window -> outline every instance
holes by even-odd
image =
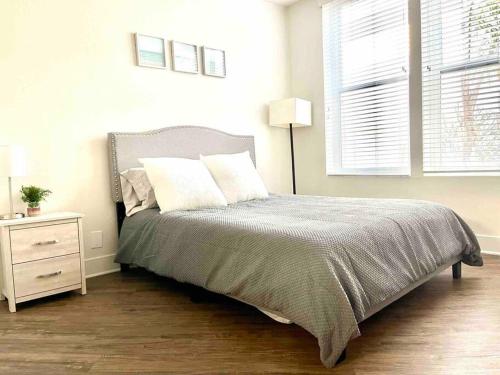
[[[422,0],[421,7],[422,29],[423,109],[423,137],[424,173],[496,173],[500,172],[500,43],[500,2],[496,0]]]
[[[323,5],[323,26],[325,93],[325,113],[327,168],[327,174],[383,174],[408,175],[410,170],[409,155],[408,62],[408,27],[407,0],[339,0]]]

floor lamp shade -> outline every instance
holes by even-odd
[[[269,124],[273,126],[288,128],[292,123],[292,127],[306,127],[312,125],[311,116],[311,102],[298,98],[290,98],[281,100],[273,101],[269,104]]]
[[[24,148],[20,146],[14,145],[8,145],[6,146],[0,146],[0,176],[7,177],[19,177],[26,176],[27,174],[26,153]]]
[[[296,194],[295,165],[293,135],[293,128],[298,127],[307,127],[312,125],[311,116],[311,102],[303,99],[294,98],[280,100],[274,101],[269,104],[269,125],[278,127],[289,128],[292,172],[292,182],[293,194]]]

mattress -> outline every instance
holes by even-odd
[[[116,262],[141,266],[155,273],[199,286],[211,291],[227,295],[291,320],[305,329],[317,338],[320,348],[320,357],[325,366],[333,367],[349,340],[360,335],[358,324],[386,301],[396,298],[404,291],[454,260],[461,260],[472,267],[482,265],[479,245],[473,233],[466,223],[450,209],[440,204],[414,200],[347,198],[304,196],[271,196],[267,199],[236,203],[223,208],[177,211],[161,214],[156,210],[144,210],[125,220],[121,232]]]

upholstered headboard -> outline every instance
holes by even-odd
[[[111,193],[114,203],[122,202],[122,194],[119,173],[129,168],[142,166],[137,160],[141,157],[177,157],[198,159],[200,154],[235,153],[249,151],[255,165],[255,159],[254,136],[248,136],[234,135],[210,128],[195,126],[174,126],[145,132],[131,133],[108,133],[108,142],[111,177]]]

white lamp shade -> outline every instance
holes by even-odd
[[[5,146],[0,146],[0,176],[9,177],[18,177],[27,176],[26,153],[24,148],[20,146],[16,145],[9,145]]]
[[[291,123],[293,127],[304,127],[312,125],[311,116],[311,102],[298,98],[290,98],[288,99],[273,101],[269,104],[269,123],[271,126],[275,126],[288,128]]]

